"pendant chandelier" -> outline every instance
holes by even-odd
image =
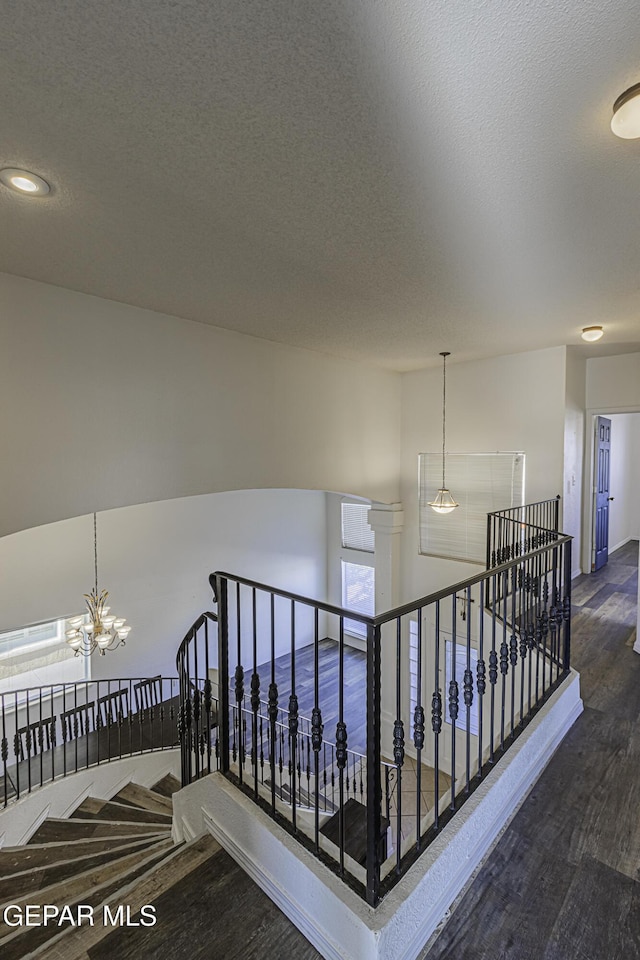
[[[443,402],[442,425],[442,485],[433,501],[429,501],[429,504],[435,512],[442,514],[448,513],[460,505],[453,498],[450,492],[446,487],[445,478],[445,452],[446,430],[446,359],[450,352],[446,351],[439,353],[443,358]]]
[[[88,611],[85,615],[71,618],[67,621],[69,628],[66,632],[66,641],[75,652],[75,656],[90,656],[96,649],[102,656],[108,651],[124,644],[132,627],[125,625],[125,619],[110,615],[110,608],[107,604],[108,594],[106,590],[98,591],[97,530],[96,512],[93,516],[94,530],[94,558],[95,580],[93,590],[84,596]]]

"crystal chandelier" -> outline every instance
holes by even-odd
[[[445,514],[450,512],[460,505],[454,499],[450,492],[446,487],[445,480],[445,449],[446,427],[446,358],[451,354],[447,351],[439,353],[443,358],[443,402],[442,425],[442,485],[433,501],[429,501],[429,504],[436,513]]]
[[[66,632],[66,641],[75,652],[75,656],[89,656],[97,649],[100,655],[104,655],[106,651],[124,644],[132,627],[125,625],[125,619],[110,615],[110,608],[107,604],[108,594],[106,590],[98,591],[97,530],[96,512],[93,516],[94,528],[94,557],[95,583],[92,592],[84,595],[88,611],[85,615],[70,618],[67,622],[69,628]]]

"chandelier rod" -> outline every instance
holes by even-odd
[[[97,598],[98,588],[98,565],[97,542],[97,516],[95,512],[93,513],[94,535],[94,558],[95,580],[95,593]]]

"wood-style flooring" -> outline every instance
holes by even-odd
[[[485,864],[458,903],[441,934],[420,957],[431,960],[635,960],[640,956],[640,656],[632,650],[636,635],[638,541],[631,541],[611,556],[607,565],[596,573],[578,578],[573,585],[572,664],[579,671],[585,710],[563,742]]]

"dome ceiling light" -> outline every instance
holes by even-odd
[[[603,327],[599,325],[595,326],[589,326],[583,329],[581,335],[582,339],[588,342],[594,342],[600,339],[603,335]]]
[[[33,173],[25,170],[14,168],[5,168],[0,171],[0,182],[12,190],[21,194],[33,197],[41,197],[47,195],[50,191],[50,186],[44,179]]]
[[[617,98],[613,106],[613,116],[611,122],[611,130],[617,136],[624,139],[635,139],[640,138],[640,82],[628,89]]]

